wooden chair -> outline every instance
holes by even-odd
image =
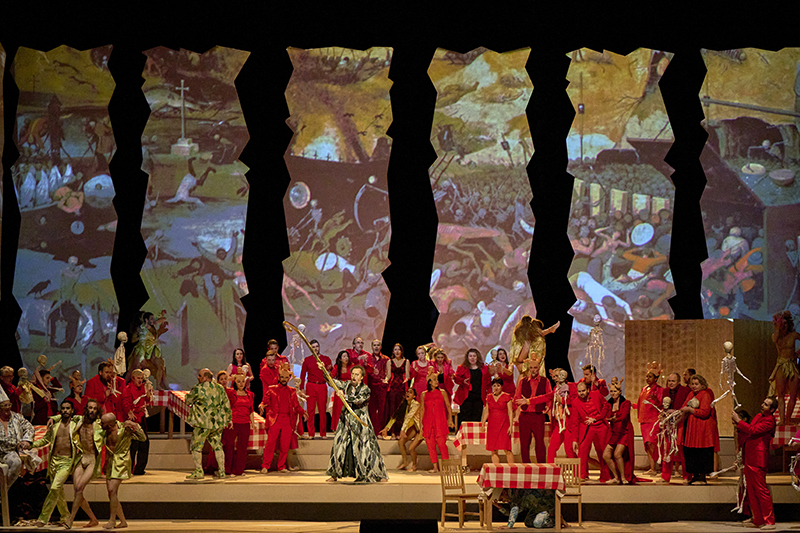
[[[441,526],[445,528],[445,516],[458,516],[459,520],[459,528],[463,528],[465,515],[476,515],[479,517],[481,528],[484,524],[483,516],[484,504],[483,500],[479,498],[480,493],[466,493],[463,472],[460,460],[456,459],[439,460],[442,495]],[[479,505],[479,513],[465,512],[465,503],[470,500],[476,500]],[[457,501],[458,507],[458,514],[446,513],[446,503],[451,500]]]
[[[2,463],[0,466],[0,504],[2,507],[2,527],[6,528],[10,526],[10,512],[7,481],[8,465]]]
[[[578,505],[578,519],[579,525],[582,525],[582,498],[581,489],[580,462],[580,458],[556,458],[554,463],[561,468],[562,475],[565,485],[565,492],[556,490],[555,523],[556,532],[561,530],[561,505],[563,500],[570,499],[576,500]]]

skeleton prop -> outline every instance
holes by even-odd
[[[712,402],[712,406],[730,393],[734,403],[734,410],[738,409],[741,405],[738,401],[734,390],[735,384],[735,375],[738,374],[749,383],[751,382],[738,368],[736,362],[736,357],[733,356],[733,343],[726,341],[723,345],[726,354],[721,363],[720,381],[719,384],[721,390],[723,387],[722,382],[724,377],[726,382],[728,389],[721,395]]]
[[[564,433],[566,426],[566,420],[570,413],[567,403],[569,388],[566,382],[568,375],[565,370],[561,369],[553,375],[555,383],[554,394],[551,414],[551,418],[558,422],[559,433]]]
[[[658,426],[653,426],[659,428],[658,439],[657,441],[659,454],[658,462],[671,462],[673,455],[677,454],[679,450],[677,439],[678,426],[680,411],[668,412],[672,400],[668,397],[664,397],[662,403],[664,409],[659,409],[659,417]]]

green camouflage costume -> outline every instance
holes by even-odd
[[[216,457],[219,468],[216,476],[224,478],[224,468],[225,462],[221,439],[223,429],[230,424],[232,417],[231,406],[225,389],[214,381],[198,383],[186,396],[185,401],[191,407],[189,415],[185,421],[193,427],[192,438],[190,448],[195,464],[195,470],[188,478],[199,479],[203,478],[202,463],[202,448],[207,439]]]

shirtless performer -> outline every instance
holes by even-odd
[[[84,527],[96,527],[99,523],[83,493],[84,489],[93,478],[98,476],[100,472],[100,461],[99,456],[102,444],[102,436],[99,418],[101,408],[99,403],[93,399],[87,399],[81,423],[77,430],[77,452],[82,453],[73,473],[74,499],[71,513],[66,525],[70,528],[80,507],[89,517],[89,521]]]
[[[72,472],[72,466],[77,452],[75,442],[71,439],[81,421],[81,416],[74,416],[74,406],[72,400],[66,399],[61,402],[60,414],[50,418],[48,422],[47,432],[42,438],[33,442],[32,447],[37,448],[50,444],[51,446],[48,457],[48,476],[51,480],[51,486],[43,505],[41,513],[35,524],[38,528],[48,524],[53,510],[57,505],[61,519],[62,525],[72,524],[67,521],[69,517],[69,509],[66,502],[63,486]]]
[[[800,333],[795,332],[793,317],[789,311],[783,311],[773,315],[774,332],[772,338],[778,353],[777,363],[769,379],[770,383],[770,396],[776,395],[778,400],[778,420],[777,425],[783,425],[790,422],[798,395],[798,385],[800,385],[800,372],[796,363],[800,351],[795,351],[795,344],[800,338]],[[789,403],[785,406],[785,395],[788,391]]]
[[[110,505],[110,514],[109,521],[103,525],[104,529],[125,528],[127,524],[119,498],[118,493],[121,482],[125,479],[129,479],[131,475],[132,465],[130,450],[132,440],[145,441],[145,435],[139,424],[127,419],[124,424],[118,421],[114,413],[105,413],[100,420],[104,435],[104,442],[106,450],[106,465],[105,472],[107,488]]]

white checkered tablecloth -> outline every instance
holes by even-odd
[[[776,427],[776,431],[771,443],[772,448],[779,448],[788,445],[791,438],[795,436],[800,428],[800,426],[794,425],[780,425]]]
[[[485,489],[492,488],[548,489],[555,490],[565,490],[565,485],[561,473],[561,468],[553,464],[541,464],[523,463],[514,465],[485,463],[482,467],[477,481],[478,485]]]
[[[459,431],[457,432],[453,443],[456,449],[463,450],[462,445],[479,445],[485,448],[486,442],[486,436],[484,426],[479,422],[462,422]],[[512,443],[513,453],[519,454],[519,425],[517,421],[514,425],[512,437]],[[547,423],[545,426],[545,440],[549,441],[551,430],[551,424]]]
[[[169,391],[169,399],[168,408],[176,415],[185,420],[189,416],[190,410],[189,405],[185,403],[185,398],[188,392],[186,391]]]
[[[254,416],[255,424],[255,429],[251,430],[248,446],[248,450],[254,450],[262,452],[266,445],[267,439],[267,432],[265,424],[265,419],[256,412]]]

